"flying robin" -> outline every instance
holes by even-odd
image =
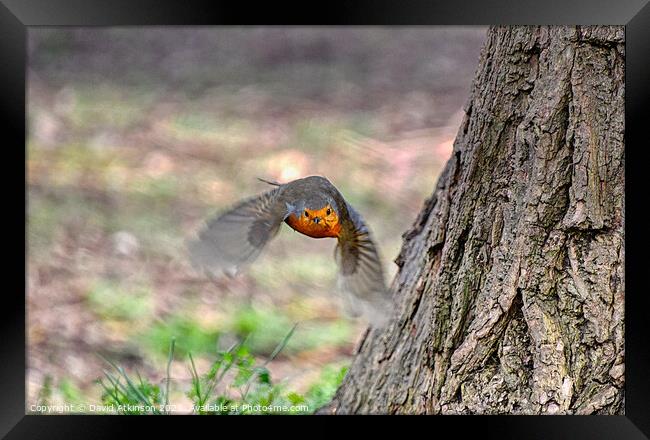
[[[391,299],[385,285],[383,271],[376,247],[362,218],[345,200],[341,194],[328,179],[318,176],[311,176],[282,184],[264,181],[277,187],[258,196],[243,200],[227,211],[208,221],[206,226],[199,234],[198,239],[188,243],[193,264],[214,276],[236,273],[249,264],[258,256],[267,242],[276,235],[283,221],[296,231],[313,238],[336,238],[338,242],[335,252],[335,257],[338,267],[338,285],[345,295],[347,310],[355,316],[362,314],[375,326],[382,327],[391,310]]]

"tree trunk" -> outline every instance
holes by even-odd
[[[320,413],[425,413],[622,414],[624,400],[624,27],[524,27],[491,27],[451,157],[412,229],[404,235],[404,245],[396,261],[400,268],[392,286],[398,312],[384,331],[371,330],[365,337],[347,375],[331,403]]]

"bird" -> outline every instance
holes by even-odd
[[[280,183],[259,179],[275,187],[261,194],[241,200],[228,210],[208,220],[195,239],[190,240],[188,246],[192,265],[213,277],[226,275],[233,276],[246,268],[258,257],[265,246],[278,232],[283,223],[298,232],[314,239],[336,238],[335,260],[338,267],[337,286],[343,294],[345,312],[355,317],[364,316],[371,325],[378,328],[384,327],[394,308],[391,297],[385,283],[384,273],[378,250],[370,231],[362,217],[345,199],[338,189],[324,176],[309,176],[284,183]]]

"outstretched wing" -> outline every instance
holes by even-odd
[[[392,310],[392,303],[390,295],[385,285],[384,275],[382,266],[377,249],[371,237],[369,229],[359,214],[348,204],[347,207],[350,217],[343,225],[336,250],[336,258],[339,269],[339,287],[346,296],[346,305],[353,315],[364,314],[374,326],[380,327],[384,325]]]
[[[228,211],[209,221],[196,240],[191,241],[188,245],[192,262],[197,267],[205,270],[214,276],[218,276],[224,273],[233,274],[252,262],[260,253],[267,242],[277,233],[282,222],[287,214],[287,208],[277,199],[283,188],[277,188],[261,195],[244,200]]]

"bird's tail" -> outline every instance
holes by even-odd
[[[262,182],[266,183],[273,186],[277,186],[278,187],[283,185],[277,182],[267,180],[263,178],[257,177],[258,180]]]
[[[341,286],[344,307],[344,311],[350,316],[356,318],[362,316],[375,328],[383,328],[387,323],[393,311],[394,307],[390,298],[383,294],[372,295],[372,298],[361,298],[355,295],[348,290]]]

